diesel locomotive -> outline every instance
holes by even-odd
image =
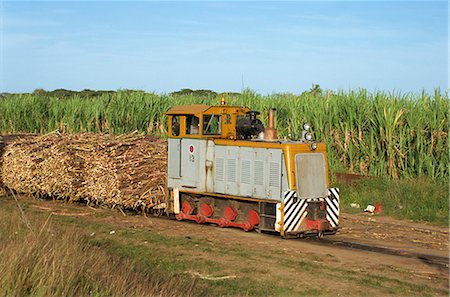
[[[167,210],[179,220],[190,220],[199,223],[212,223],[224,227],[237,227],[246,231],[271,232],[279,233],[282,238],[312,236],[321,236],[335,233],[339,226],[339,188],[330,188],[329,183],[326,145],[312,140],[308,124],[304,125],[301,139],[279,139],[275,127],[275,109],[269,109],[266,129],[259,118],[259,113],[246,107],[227,105],[223,99],[219,106],[200,105],[176,106],[164,113],[168,118],[168,197]]]

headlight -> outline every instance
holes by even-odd
[[[305,134],[305,138],[308,142],[309,141],[312,139],[312,136],[309,132]]]
[[[308,123],[304,123],[303,128],[304,130],[308,131],[310,128],[310,124]]]
[[[316,150],[317,146],[316,143],[312,143],[311,145],[311,149],[314,150]]]

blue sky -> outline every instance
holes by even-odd
[[[49,90],[60,88],[79,90],[84,89],[139,89],[161,93],[175,91],[184,88],[224,91],[240,91],[244,86],[260,93],[285,92],[300,93],[316,82],[326,89],[364,88],[390,91],[397,90],[405,92],[448,88],[448,3],[444,1],[398,1],[394,2],[358,1],[225,2],[162,2],[148,1],[134,2],[102,1],[98,2],[36,1],[1,1],[1,35],[0,92],[28,92],[38,88]]]

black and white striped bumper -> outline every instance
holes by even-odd
[[[298,232],[303,221],[307,214],[307,207],[309,202],[324,201],[326,206],[326,218],[330,223],[331,227],[334,228],[338,227],[339,223],[339,214],[340,210],[339,203],[339,188],[330,188],[328,191],[328,196],[324,198],[304,199],[298,199],[296,195],[297,195],[295,190],[291,191],[286,191],[284,194],[284,232]]]

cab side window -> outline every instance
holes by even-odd
[[[180,134],[180,116],[172,116],[172,135],[175,136],[179,136]]]
[[[217,115],[213,114],[211,115],[204,115],[203,118],[203,134],[208,135],[220,135],[221,133],[221,115]]]
[[[199,134],[199,122],[200,122],[198,117],[191,115],[193,116],[186,116],[186,134],[197,135]]]

